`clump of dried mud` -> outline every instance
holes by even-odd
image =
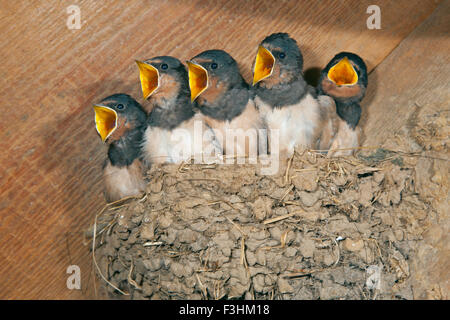
[[[296,152],[284,173],[274,176],[261,175],[256,165],[162,165],[153,167],[148,173],[150,181],[146,195],[142,198],[128,200],[116,207],[110,206],[96,220],[95,261],[103,278],[102,284],[109,298],[160,299],[414,299],[413,284],[411,280],[411,259],[425,230],[436,221],[436,212],[429,199],[421,197],[417,189],[416,167],[419,156],[379,149],[366,156],[330,159],[308,151]]]
[[[411,244],[414,249],[414,253],[409,261],[411,277],[407,279],[413,286],[414,298],[425,299],[448,299],[450,295],[450,212],[448,208],[450,202],[449,157],[450,133],[450,110],[446,109],[450,103],[450,99],[436,103],[431,103],[420,105],[414,102],[416,107],[406,125],[393,134],[393,137],[384,143],[384,147],[402,152],[414,152],[416,157],[410,158],[406,157],[409,166],[414,167],[415,175],[415,189],[420,199],[428,203],[437,214],[434,219],[428,220],[423,229],[422,240]]]

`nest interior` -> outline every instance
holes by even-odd
[[[419,158],[414,156],[378,148],[368,156],[331,159],[309,151],[297,151],[289,161],[285,173],[273,176],[259,174],[258,165],[207,165],[191,164],[154,166],[147,174],[150,182],[145,196],[107,207],[95,218],[94,258],[98,274],[102,279],[102,291],[110,298],[159,299],[412,299],[411,257],[426,228],[436,221],[436,212],[432,205],[417,192],[415,167]]]

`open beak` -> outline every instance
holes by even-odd
[[[191,93],[191,101],[193,101],[202,93],[208,88],[208,73],[206,69],[200,65],[192,62],[191,61],[187,61],[188,68],[189,82],[190,89]]]
[[[275,59],[271,52],[262,46],[259,46],[254,67],[253,85],[264,79],[268,77],[272,74],[275,63]]]
[[[117,122],[118,116],[115,110],[111,109],[111,108],[99,105],[95,105],[93,106],[95,113],[95,117],[96,129],[104,143],[108,137],[114,132],[117,127]]]
[[[140,80],[144,99],[148,99],[155,91],[159,86],[159,73],[157,69],[151,65],[144,62],[139,61],[135,60],[139,68],[140,74]]]
[[[328,73],[328,78],[336,84],[339,85],[353,85],[357,83],[358,77],[357,73],[347,57],[345,57],[331,68]]]

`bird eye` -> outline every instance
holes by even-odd
[[[119,104],[115,107],[119,110],[120,110],[124,109],[124,105],[123,104]]]
[[[165,70],[168,69],[168,65],[166,64],[162,64],[161,67],[161,69]]]
[[[211,65],[211,69],[216,69],[218,67],[217,63],[212,63]]]
[[[279,58],[282,59],[284,59],[286,55],[284,55],[286,54],[282,52],[279,54]]]

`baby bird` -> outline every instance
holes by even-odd
[[[259,130],[264,128],[262,120],[253,100],[252,92],[240,73],[237,63],[229,54],[222,50],[207,50],[197,55],[187,62],[189,70],[189,81],[192,101],[196,100],[199,109],[208,125],[214,129],[216,135],[227,158],[231,159],[236,157],[242,159],[248,157],[250,163],[254,163],[259,152],[266,148],[266,133]]]
[[[215,139],[214,134],[211,129],[206,126],[200,115],[195,112],[190,99],[190,93],[186,68],[178,59],[168,56],[158,56],[143,62],[137,61],[140,72],[141,85],[144,98],[149,100],[149,104],[145,108],[148,114],[147,127],[144,135],[143,148],[143,156],[147,164],[156,163],[179,163],[190,160],[193,156],[196,163],[205,162],[212,162],[216,155],[222,153]]]
[[[98,104],[94,105],[96,128],[103,142],[108,143],[108,157],[103,168],[103,175],[105,186],[105,197],[108,202],[113,202],[128,196],[135,196],[143,193],[146,187],[146,183],[143,177],[142,167],[140,158],[141,154],[141,144],[145,127],[146,119],[146,115],[139,103],[127,94],[114,94],[104,99]]]
[[[325,95],[316,99],[314,89],[307,84],[303,77],[303,56],[295,40],[286,33],[275,33],[265,38],[259,46],[253,69],[253,83],[255,90],[255,103],[269,130],[279,130],[279,141],[273,141],[269,138],[270,153],[279,153],[281,159],[290,158],[294,152],[294,147],[314,148],[329,144],[333,136],[334,126],[330,116],[334,111],[334,101]]]
[[[321,72],[321,76],[318,88],[319,93],[332,97],[336,104],[336,110],[338,117],[338,124],[337,133],[330,147],[328,154],[330,156],[336,156],[351,155],[360,144],[360,139],[361,129],[357,127],[361,114],[360,102],[364,98],[368,82],[367,71],[366,65],[362,58],[353,53],[347,52],[341,52],[334,57]]]

